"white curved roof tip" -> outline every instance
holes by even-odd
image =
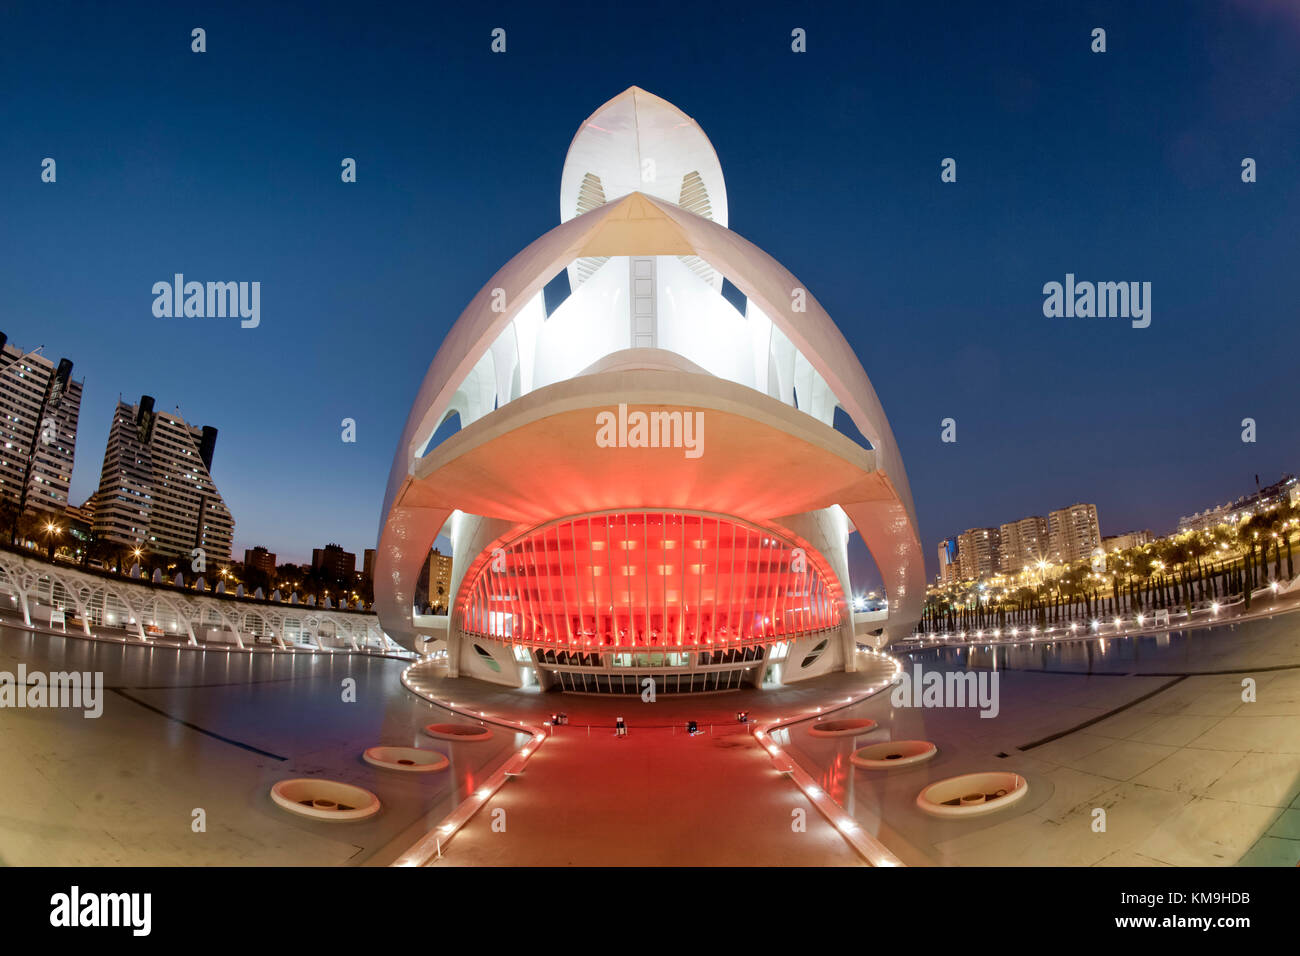
[[[683,199],[683,183],[688,174],[697,173],[707,195],[709,218],[725,227],[728,223],[728,208],[725,182],[714,146],[697,122],[669,102],[633,85],[597,109],[580,127],[569,148],[561,179],[561,222],[566,222],[578,215],[579,194],[588,173],[599,178],[599,191],[606,203],[638,191],[679,205]]]
[[[404,500],[413,483],[413,469],[420,447],[434,431],[466,376],[516,315],[564,266],[581,256],[696,255],[723,274],[784,333],[822,377],[842,407],[876,450],[878,467],[889,480],[895,498],[857,509],[849,515],[875,558],[900,618],[918,615],[924,591],[924,567],[913,503],[900,453],[874,388],[843,335],[811,293],[803,299],[804,311],[795,311],[792,292],[803,285],[769,254],[730,230],[665,201],[637,192],[560,225],[532,242],[498,271],[468,305],[443,342],[424,379],[397,448],[383,507],[377,579],[394,581],[394,595],[404,593],[406,581],[431,546],[444,517],[422,511],[417,496]],[[506,311],[494,311],[498,288],[506,291]],[[400,600],[387,610],[409,617]]]

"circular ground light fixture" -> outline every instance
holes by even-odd
[[[307,778],[281,780],[271,787],[270,794],[274,802],[288,811],[306,817],[333,822],[359,821],[374,816],[379,812],[381,805],[377,796],[364,788],[336,781]]]
[[[921,740],[900,740],[883,742],[859,749],[851,755],[851,762],[856,766],[867,769],[882,770],[914,765],[932,759],[937,753],[937,746],[932,742]]]
[[[433,772],[445,769],[449,766],[449,759],[440,752],[411,747],[377,746],[366,749],[363,754],[364,760],[371,765],[392,770],[411,772]]]
[[[809,732],[813,737],[833,737],[856,736],[866,733],[876,728],[877,724],[874,720],[863,718],[857,719],[838,719],[819,722],[810,727]]]
[[[430,736],[439,739],[466,742],[472,742],[483,741],[491,738],[492,734],[490,729],[482,725],[464,724],[439,723],[427,725],[423,731]]]
[[[983,772],[952,777],[930,784],[917,795],[916,804],[923,811],[933,816],[948,817],[974,816],[999,810],[1016,802],[1028,793],[1028,782],[1020,775],[1009,772]]]

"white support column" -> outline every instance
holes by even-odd
[[[176,616],[179,627],[184,628],[186,634],[188,639],[187,642],[189,646],[197,646],[198,644],[191,621],[188,607],[183,598],[173,604],[169,602],[169,605]]]
[[[237,624],[232,622],[231,618],[227,615],[223,609],[218,608],[217,611],[223,626],[229,628],[234,636],[237,646],[242,650],[246,649],[244,644]]]
[[[138,609],[132,600],[130,591],[124,591],[118,598],[127,611],[127,619],[124,623],[124,630],[130,634],[133,622],[137,638],[143,643],[148,642],[143,626],[143,602]]]
[[[857,670],[857,653],[856,624],[851,599],[850,599],[837,636],[843,658],[843,669],[847,672],[853,672]]]
[[[447,639],[448,659],[448,677],[455,678],[460,677],[460,655],[462,639],[453,626],[449,630]]]

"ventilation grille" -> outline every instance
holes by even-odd
[[[584,283],[602,266],[608,261],[608,257],[583,257],[576,260],[574,268],[577,276],[577,283],[580,285]]]
[[[576,215],[581,215],[605,204],[606,200],[602,182],[598,176],[590,172],[585,174],[579,189],[576,210]]]
[[[707,190],[698,171],[692,171],[684,176],[678,205],[691,212],[711,220],[712,216],[711,206]]]
[[[576,208],[576,215],[582,215],[605,204],[606,200],[602,182],[595,174],[588,172],[584,177],[579,189]],[[584,283],[607,261],[609,257],[584,257],[578,259],[575,264],[576,282],[580,285]]]
[[[708,192],[698,171],[693,171],[686,174],[683,178],[678,205],[682,208],[710,220],[713,218]],[[720,279],[716,271],[704,261],[695,256],[679,256],[680,261],[705,282],[720,288]]]

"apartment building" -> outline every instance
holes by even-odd
[[[197,427],[187,424],[178,413],[156,413],[153,398],[146,395],[135,405],[118,400],[103,463],[100,486],[92,500],[95,535],[114,542],[145,547],[157,554],[190,558],[194,549],[202,549],[207,563],[230,560],[234,521],[210,475],[218,430],[210,426]]]
[[[1102,546],[1096,505],[1077,503],[1049,513],[1048,524],[1050,560],[1056,563],[1066,563],[1091,557],[1093,551]]]
[[[966,580],[973,580],[998,570],[1001,550],[1001,540],[1000,529],[995,527],[969,529],[958,536],[958,556],[961,579]]]
[[[1041,516],[1030,516],[1014,522],[1005,523],[1000,526],[1001,550],[998,571],[1011,574],[1018,573],[1023,569],[1049,557],[1049,535],[1048,520]]]
[[[70,504],[68,497],[72,472],[83,383],[71,380],[72,362],[65,358],[55,363],[34,352],[27,352],[9,343],[5,335],[0,332],[0,498],[20,513],[44,512],[61,516]]]

